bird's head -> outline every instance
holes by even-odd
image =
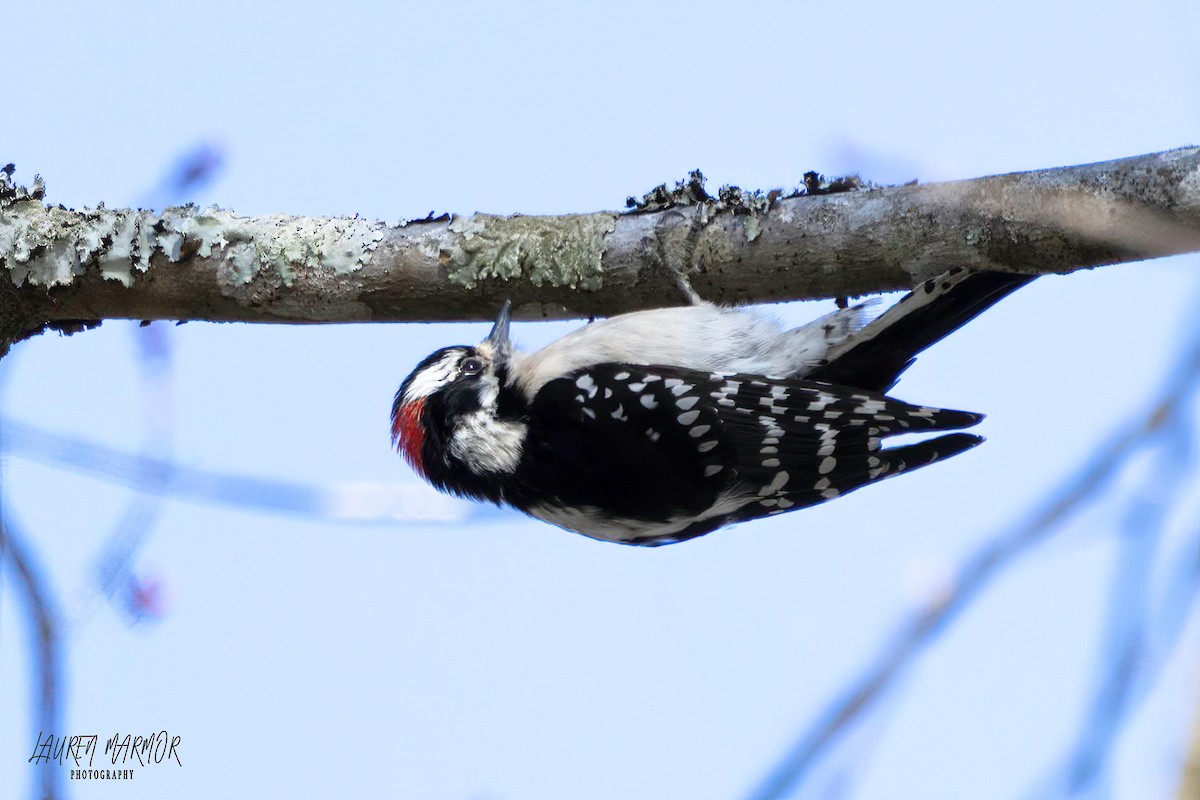
[[[510,303],[506,300],[489,336],[476,346],[457,345],[440,349],[424,359],[402,383],[394,399],[391,415],[392,443],[419,475],[440,484],[439,476],[446,464],[440,463],[451,455],[450,443],[457,428],[468,416],[476,416],[480,413],[493,418],[498,415],[501,391],[507,378],[512,346],[509,336]]]

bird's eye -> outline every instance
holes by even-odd
[[[478,358],[467,358],[460,362],[459,369],[460,374],[469,376],[478,374],[482,372],[484,367],[482,360]]]

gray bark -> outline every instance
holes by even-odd
[[[45,204],[40,179],[28,190],[11,182],[11,169],[0,174],[0,271],[0,342],[1,346],[49,327],[70,330],[107,318],[202,320],[292,323],[489,319],[506,297],[521,318],[603,315],[682,302],[672,270],[685,271],[701,297],[717,302],[749,302],[838,297],[906,288],[954,266],[1036,273],[1060,272],[1200,250],[1200,148],[1185,148],[1108,162],[937,184],[858,189],[844,193],[790,196],[737,193],[699,202],[685,193],[638,211],[539,217],[470,215],[391,224],[363,219],[281,216],[240,217],[226,210],[188,206],[159,213],[101,208],[76,211]]]

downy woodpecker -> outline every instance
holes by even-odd
[[[589,324],[530,354],[517,350],[509,339],[509,303],[505,304],[489,336],[478,345],[445,347],[428,356],[403,382],[392,405],[392,441],[416,472],[443,492],[511,506],[534,517],[593,538],[627,544],[655,546],[687,540],[729,524],[799,509],[832,499],[866,485],[953,456],[984,441],[978,436],[961,432],[885,449],[881,440],[894,434],[956,430],[978,424],[983,415],[907,404],[884,395],[919,353],[1028,281],[1034,276],[956,269],[918,287],[870,323],[863,305],[840,310],[789,331],[751,311],[704,304],[629,313]]]

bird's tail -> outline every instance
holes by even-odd
[[[871,390],[882,393],[890,389],[919,353],[966,323],[1009,294],[1037,277],[1032,275],[955,268],[937,278],[926,281],[869,324],[830,350],[826,362],[806,375],[807,379]]]
[[[886,467],[876,481],[949,458],[983,443],[983,437],[965,433],[953,433],[913,444],[883,449],[880,453]]]

